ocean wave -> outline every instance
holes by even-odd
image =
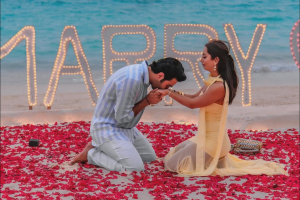
[[[275,17],[252,17],[251,20],[258,21],[268,22],[268,21],[272,22],[277,21],[283,21],[285,20],[281,17],[273,16]]]
[[[59,6],[62,5],[69,3],[64,1],[58,0],[54,2],[51,4]]]
[[[255,66],[252,68],[252,72],[256,73],[273,72],[280,72],[291,71],[295,71],[299,70],[294,62],[294,64],[284,64],[274,63],[272,64],[265,65],[259,66]]]
[[[255,7],[255,4],[246,3],[243,3],[239,4],[232,5],[230,6],[235,7],[242,8],[240,7],[244,8]]]
[[[266,64],[253,66],[251,72],[254,73],[258,73],[275,72],[283,72],[296,71],[300,70],[296,67],[298,66],[294,63],[285,64],[279,63],[273,63],[271,64]],[[193,76],[193,73],[191,68],[187,67],[185,67],[185,72],[187,76]],[[204,71],[203,70],[204,76],[208,76],[209,72],[208,71]],[[240,74],[238,66],[235,67]]]

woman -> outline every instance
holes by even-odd
[[[200,91],[193,95],[186,94],[169,89],[165,90],[157,90],[164,96],[168,95],[181,104],[192,109],[197,108],[201,108],[199,113],[198,134],[190,139],[183,142],[170,150],[164,159],[165,168],[170,171],[176,172],[181,175],[196,176],[201,176],[218,175],[222,176],[233,175],[242,175],[251,174],[255,175],[262,174],[272,175],[279,174],[288,174],[284,169],[284,165],[273,162],[261,160],[243,160],[229,153],[231,146],[229,138],[226,132],[226,124],[228,104],[231,104],[236,94],[238,83],[238,77],[236,73],[233,59],[229,53],[229,49],[223,40],[212,40],[205,45],[201,61],[204,69],[210,72],[209,78],[204,81],[205,85]]]

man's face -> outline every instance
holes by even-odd
[[[154,79],[151,84],[152,88],[153,89],[157,89],[155,88],[162,89],[167,89],[174,86],[177,82],[176,78],[174,78],[171,80],[165,80],[162,82],[160,82],[164,79],[159,80],[159,77],[158,79]]]

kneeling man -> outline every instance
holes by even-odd
[[[122,68],[115,72],[107,81],[100,93],[91,124],[90,131],[92,138],[92,142],[88,143],[84,150],[71,161],[70,165],[80,162],[85,162],[105,168],[112,171],[140,171],[144,170],[144,166],[143,162],[150,162],[156,160],[156,155],[151,145],[148,141],[138,130],[135,126],[139,121],[146,106],[159,103],[162,99],[161,94],[155,91],[158,89],[166,89],[173,86],[178,82],[186,80],[186,76],[181,63],[176,58],[163,58],[149,65],[146,60],[140,64],[130,65]],[[147,89],[150,84],[153,90],[147,95]]]

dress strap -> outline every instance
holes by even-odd
[[[207,87],[206,91],[213,83],[216,83],[214,82],[219,81],[224,82],[224,81],[221,77],[220,75],[216,77],[212,77],[211,74],[210,74],[208,79],[205,79],[204,82]]]

